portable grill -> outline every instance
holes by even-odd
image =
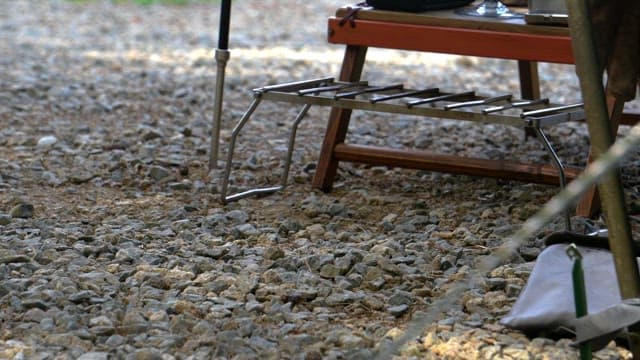
[[[570,121],[584,120],[584,112],[581,103],[567,105],[553,104],[547,99],[515,99],[510,95],[503,95],[488,97],[477,95],[475,91],[453,92],[445,92],[435,87],[420,89],[406,89],[402,84],[382,85],[371,85],[367,81],[351,82],[336,81],[333,77],[315,79],[267,86],[253,89],[254,100],[232,131],[224,173],[221,186],[221,202],[225,203],[253,195],[273,193],[286,187],[298,126],[312,105],[338,108],[420,116],[424,117],[453,119],[466,121],[507,125],[524,128],[528,127],[534,129],[559,172],[560,184],[563,188],[565,184],[564,167],[542,128]],[[280,185],[261,188],[256,188],[230,195],[227,194],[236,140],[242,129],[262,101],[284,102],[303,106],[294,120],[291,128],[285,161]]]

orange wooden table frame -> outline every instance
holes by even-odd
[[[567,28],[527,25],[521,20],[499,21],[454,15],[453,11],[439,11],[416,14],[362,9],[349,21],[342,21],[342,17],[348,12],[348,8],[341,8],[328,21],[328,39],[330,43],[347,45],[339,77],[341,81],[360,81],[368,47],[474,56],[516,60],[518,64],[522,99],[534,99],[540,97],[537,62],[546,62],[568,64],[574,64],[570,35]],[[324,191],[331,191],[339,162],[346,161],[370,164],[509,179],[548,184],[559,185],[558,172],[551,164],[529,164],[446,155],[408,149],[404,150],[345,144],[352,110],[335,108],[331,111],[312,185]],[[574,178],[583,170],[569,166],[565,170],[568,181]]]

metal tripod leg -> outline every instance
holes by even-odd
[[[219,167],[218,166],[219,141],[221,122],[221,117],[224,87],[225,69],[230,56],[230,51],[223,49],[217,49],[215,56],[217,68],[214,109],[212,124],[212,130],[210,144],[209,170]]]
[[[559,177],[560,186],[561,190],[565,189],[566,185],[567,185],[566,181],[564,165],[557,154],[546,135],[539,126],[532,126],[538,137],[541,141],[545,149],[550,155],[553,163],[556,167],[558,171]],[[571,230],[571,212],[568,208],[565,212],[565,230],[570,233]]]
[[[587,2],[583,0],[566,0],[569,17],[569,25],[571,32],[573,53],[576,60],[576,72],[578,76],[585,105],[585,111],[591,143],[596,158],[604,154],[613,142],[613,136],[608,114],[602,80],[602,71],[594,49],[596,49],[591,16]],[[640,273],[638,269],[637,259],[633,250],[633,239],[626,209],[624,191],[619,172],[613,172],[604,178],[598,187],[600,194],[609,232],[609,244],[613,256],[620,293],[622,299],[636,298],[640,296]],[[640,358],[640,331],[639,326],[630,326],[629,331],[629,346],[634,358]]]
[[[257,97],[250,106],[250,107],[233,130],[230,140],[229,147],[221,189],[221,203],[226,204],[229,202],[236,201],[249,196],[256,195],[270,194],[281,190],[286,187],[293,153],[298,126],[307,113],[312,104],[305,104],[294,120],[289,137],[286,157],[280,185],[260,188],[256,188],[227,196],[228,185],[236,139],[242,129],[261,101],[261,97]]]

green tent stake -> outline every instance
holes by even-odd
[[[572,275],[575,309],[577,318],[579,318],[587,315],[588,313],[584,275],[582,265],[582,256],[575,244],[571,243],[566,250],[568,257],[573,260]],[[581,360],[591,360],[592,358],[591,344],[588,342],[580,344],[579,348]]]

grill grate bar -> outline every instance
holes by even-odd
[[[439,101],[452,100],[458,98],[475,97],[475,91],[468,91],[466,92],[449,94],[441,95],[423,99],[408,102],[407,105],[408,107],[412,107],[416,105],[420,105],[429,103],[433,103]]]
[[[356,82],[340,84],[332,85],[326,85],[318,87],[303,89],[297,91],[298,95],[318,94],[320,93],[334,91],[342,90],[355,87],[368,86],[368,81],[362,81],[360,82]]]
[[[394,85],[385,86],[371,87],[367,88],[348,92],[335,94],[334,99],[339,100],[337,99],[347,98],[367,93],[371,93],[384,91],[398,89],[402,89],[404,84],[396,84]]]
[[[502,95],[483,99],[457,103],[453,104],[446,105],[443,109],[448,110],[464,107],[468,107],[481,105],[485,105],[504,100],[511,100],[512,95],[508,94],[506,95]]]
[[[583,103],[577,103],[575,104],[567,105],[551,107],[542,109],[523,112],[521,115],[522,118],[530,117],[534,116],[538,117],[540,116],[547,115],[561,111],[574,109],[583,107]]]
[[[407,97],[439,92],[439,88],[429,88],[425,89],[403,92],[396,94],[389,95],[370,98],[370,102],[373,104],[380,102],[385,101]]]
[[[544,98],[542,99],[528,100],[513,102],[500,106],[497,106],[484,109],[482,111],[483,114],[488,114],[513,108],[518,108],[522,107],[529,106],[544,104],[549,104],[549,98]]]

